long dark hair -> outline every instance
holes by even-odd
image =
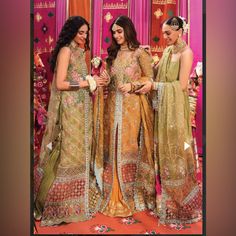
[[[121,15],[123,16],[120,16],[112,23],[110,27],[110,31],[112,36],[112,40],[111,45],[107,48],[108,56],[106,60],[108,67],[109,68],[110,68],[113,62],[113,61],[116,57],[119,49],[120,49],[120,45],[118,44],[117,43],[113,36],[113,33],[112,28],[115,23],[124,29],[124,35],[125,39],[127,42],[128,47],[130,50],[134,50],[139,47],[140,43],[137,39],[137,34],[133,23],[129,17],[125,16]]]
[[[70,44],[78,32],[79,28],[85,24],[88,26],[88,34],[85,43],[85,50],[89,50],[89,31],[90,29],[89,24],[83,17],[79,16],[71,16],[73,17],[69,17],[62,28],[61,33],[60,31],[59,37],[57,41],[56,45],[52,53],[51,62],[50,60],[50,65],[52,72],[54,72],[56,64],[57,57],[60,50],[60,49],[66,45]]]

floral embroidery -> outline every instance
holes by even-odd
[[[132,224],[141,223],[141,222],[137,220],[132,217],[129,217],[125,218],[119,219],[119,222],[123,224],[130,225]]]
[[[151,212],[148,212],[148,214],[156,218],[157,218],[157,216],[153,211],[149,211]]]
[[[75,100],[73,96],[68,96],[69,97],[66,97],[64,102],[66,103],[64,104],[68,106],[74,104],[75,102]]]
[[[140,234],[154,234],[152,235],[160,234],[159,232],[158,234],[155,230],[148,230],[140,232]]]
[[[172,229],[179,230],[184,230],[192,227],[190,225],[180,224],[176,224],[172,223],[174,224],[170,224],[170,226]]]
[[[91,227],[93,232],[100,233],[104,233],[112,231],[113,231],[115,230],[105,225],[95,225]]]

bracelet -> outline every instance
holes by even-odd
[[[96,91],[94,90],[98,87],[97,86],[95,79],[90,75],[87,75],[86,78],[87,82],[88,81],[90,89],[91,92]]]
[[[158,83],[160,82],[153,82],[152,84],[153,90],[158,90]]]
[[[134,91],[134,87],[135,87],[133,83],[131,82],[130,81],[131,87],[131,91],[130,89],[129,93],[133,93]]]
[[[79,81],[73,80],[71,80],[70,82],[69,80],[69,84],[70,88],[77,89],[81,88],[80,87]]]

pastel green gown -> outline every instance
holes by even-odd
[[[93,164],[91,158],[92,146],[93,118],[92,99],[88,89],[81,89],[74,91],[57,91],[54,78],[52,86],[48,112],[48,121],[41,147],[40,160],[40,164],[35,174],[35,204],[37,214],[42,217],[41,222],[41,226],[59,224],[63,222],[70,223],[68,222],[84,221],[90,219],[95,212],[99,209],[101,199],[100,192],[96,184],[95,178],[91,170]],[[60,157],[58,166],[55,169],[56,177],[52,177],[53,173],[44,174],[44,167],[48,164],[50,151],[49,146],[53,139],[53,135],[57,119],[60,100],[61,99],[62,139],[60,149]],[[73,80],[73,74],[87,75],[87,69],[84,50],[78,47],[76,43],[72,41],[69,46],[71,53],[67,75],[67,81]],[[46,186],[46,182],[41,180],[44,175],[46,179],[51,178],[55,178],[49,189]],[[46,193],[46,200],[42,201],[43,197]]]
[[[171,61],[172,51],[171,45],[164,52],[159,64],[158,73],[155,80],[158,84],[157,92],[153,98],[156,103],[154,136],[156,163],[156,171],[158,179],[160,179],[160,188],[157,192],[157,212],[160,218],[160,222],[164,224],[179,223],[190,223],[198,221],[200,219],[202,199],[201,191],[196,178],[196,164],[193,152],[193,140],[190,119],[190,114],[188,97],[188,93],[182,90],[179,79],[180,64],[180,60],[175,61]]]

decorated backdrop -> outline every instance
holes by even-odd
[[[197,62],[202,61],[202,0],[34,0],[34,33],[33,37],[34,53],[38,55],[42,61],[43,66],[35,65],[34,84],[34,106],[35,116],[34,132],[36,156],[37,156],[40,148],[42,136],[44,129],[44,123],[40,112],[47,109],[50,93],[50,88],[53,75],[50,69],[49,63],[51,52],[55,46],[60,31],[65,21],[69,16],[76,15],[80,15],[86,18],[90,22],[91,28],[91,51],[87,55],[87,63],[90,68],[90,59],[95,56],[100,56],[104,59],[107,55],[107,48],[110,44],[111,40],[111,35],[109,29],[112,22],[120,15],[126,15],[130,17],[134,23],[137,33],[139,41],[144,45],[150,45],[152,55],[160,58],[165,47],[166,46],[163,39],[161,31],[161,24],[165,19],[174,15],[180,15],[186,18],[190,25],[190,31],[185,37],[186,41],[188,42],[194,53],[194,61],[193,70]],[[197,97],[196,114],[196,136],[198,152],[202,155],[202,96],[202,84]]]

